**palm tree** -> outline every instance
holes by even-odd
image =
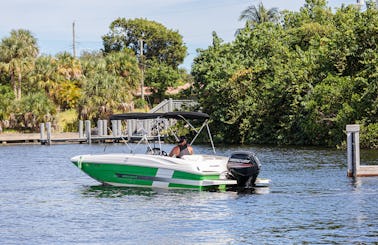
[[[39,51],[37,45],[37,40],[32,36],[31,32],[27,30],[20,29],[18,30],[12,30],[10,37],[4,38],[0,44],[0,62],[6,63],[7,70],[10,76],[11,82],[15,95],[16,100],[21,100],[21,84],[23,75],[32,70],[34,63]]]
[[[247,24],[253,27],[253,26],[266,22],[277,22],[279,18],[279,13],[278,8],[276,8],[266,9],[262,3],[260,1],[260,3],[257,8],[255,5],[248,6],[245,10],[244,9],[241,13],[240,18],[239,16],[239,21],[245,20]]]

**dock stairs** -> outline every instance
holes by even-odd
[[[152,119],[150,120],[145,120],[139,121],[134,119],[132,120],[127,120],[127,132],[126,134],[128,138],[142,136],[152,137],[156,136],[157,128],[158,126],[160,129],[166,129],[175,122],[171,120],[163,120],[159,122],[155,122],[157,121]],[[171,99],[166,99],[161,102],[149,111],[149,113],[163,113],[176,111],[185,110],[185,108],[190,108],[196,105],[196,102],[192,100],[175,100]]]

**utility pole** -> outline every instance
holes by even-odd
[[[73,56],[75,59],[76,55],[76,51],[75,42],[76,44],[75,37],[75,20],[72,24],[72,28],[73,40]]]
[[[144,72],[143,55],[143,39],[141,39],[139,40],[140,44],[140,59],[139,63],[140,61],[141,73],[141,99],[144,100]]]
[[[364,1],[365,0],[357,0],[357,5],[361,7],[365,4]]]

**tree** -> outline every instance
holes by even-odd
[[[152,96],[154,101],[161,101],[164,99],[165,93],[168,87],[174,87],[177,82],[180,78],[180,74],[179,71],[166,64],[157,62],[158,61],[151,60],[148,64],[149,68],[148,68],[145,76],[146,80],[146,86],[150,87],[153,93]]]
[[[30,90],[37,92],[36,89],[43,89],[47,95],[55,104],[59,110],[63,110],[75,108],[79,99],[82,85],[84,78],[81,65],[80,60],[75,58],[69,53],[59,53],[56,57],[46,56],[41,56],[36,59],[34,70],[29,77],[29,83]]]
[[[260,3],[257,7],[254,5],[249,6],[244,10],[242,11],[240,16],[239,18],[240,22],[241,20],[246,21],[246,25],[247,24],[253,27],[253,26],[266,22],[277,22],[279,19],[279,13],[278,8],[276,8],[266,9],[263,4],[264,3]]]
[[[165,63],[175,68],[182,63],[186,55],[186,48],[183,42],[182,37],[177,31],[170,30],[161,24],[154,21],[150,21],[146,19],[131,19],[119,18],[111,23],[109,33],[103,36],[104,52],[109,53],[113,51],[120,51],[126,48],[133,50],[136,56],[140,57],[143,56],[147,61],[154,59],[161,63]],[[141,42],[144,45],[141,47]]]
[[[331,146],[341,145],[345,137],[344,129],[346,124],[355,123],[363,124],[362,128],[369,134],[360,145],[377,147],[375,138],[378,133],[378,61],[377,42],[378,10],[372,7],[362,12],[353,6],[343,7],[333,14],[323,0],[306,0],[305,6],[298,12],[285,12],[283,25],[266,22],[241,30],[233,42],[223,44],[217,36],[213,36],[213,45],[205,50],[199,50],[199,55],[195,58],[192,71],[201,108],[212,115],[213,121],[212,126],[216,140],[235,143],[254,143],[314,145]]]
[[[0,62],[7,64],[7,70],[9,74],[11,84],[12,84],[16,100],[21,100],[21,92],[22,82],[23,76],[32,70],[34,63],[34,61],[38,54],[37,40],[32,36],[31,32],[27,30],[20,29],[18,30],[12,30],[10,35],[11,36],[3,39],[0,45]]]
[[[132,101],[132,94],[135,90],[140,79],[140,75],[136,58],[131,50],[126,49],[121,52],[113,52],[103,57],[96,56],[90,57],[87,56],[83,62],[84,75],[86,78],[84,84],[81,98],[78,105],[78,113],[80,118],[85,119],[103,119],[108,118],[110,114],[117,110],[124,112],[125,105]]]

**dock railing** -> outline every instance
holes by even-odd
[[[90,120],[79,121],[79,126],[78,133],[54,133],[51,122],[41,123],[40,126],[40,134],[30,134],[14,135],[6,137],[0,137],[0,143],[4,144],[9,143],[35,143],[37,142],[49,145],[56,142],[75,142],[82,143],[103,142],[107,141],[116,142],[123,140],[131,141],[135,140],[136,141],[143,137],[154,138],[157,134],[157,129],[166,129],[174,124],[174,120],[162,119],[158,121],[154,119],[142,120],[133,119],[126,122],[123,122],[119,120],[98,120],[95,127],[93,127]],[[185,106],[190,107],[197,103],[192,100],[180,100],[166,99],[149,111],[150,113],[169,112],[180,110],[183,110]]]

